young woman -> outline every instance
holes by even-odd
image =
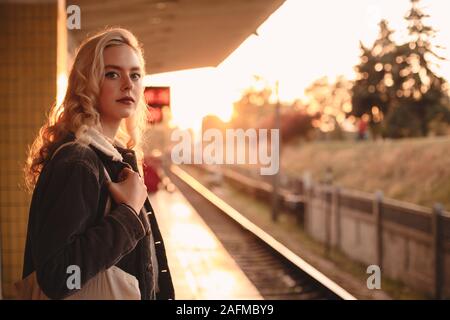
[[[69,298],[79,290],[68,285],[68,278],[73,275],[73,270],[79,270],[81,277],[81,288],[102,272],[112,267],[123,277],[136,281],[141,299],[174,299],[174,291],[161,235],[147,195],[146,187],[139,173],[135,149],[138,151],[140,134],[146,122],[146,107],[143,96],[144,61],[142,51],[134,35],[126,30],[117,28],[105,31],[87,39],[79,48],[70,74],[66,95],[60,108],[55,107],[30,149],[25,172],[26,183],[33,192],[30,210],[24,260],[23,279],[28,278],[34,272],[39,286],[43,293],[51,299]]]

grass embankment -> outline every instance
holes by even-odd
[[[354,141],[336,142],[295,143],[284,145],[282,153],[282,169],[285,174],[301,177],[304,172],[309,171],[315,181],[324,179],[326,168],[331,167],[334,184],[344,187],[368,192],[383,191],[386,197],[409,202],[428,207],[432,207],[434,203],[439,202],[443,204],[446,209],[450,211],[450,137],[441,138],[411,139],[381,141],[372,141],[358,142]]]

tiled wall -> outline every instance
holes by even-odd
[[[32,142],[44,120],[45,116],[56,97],[57,61],[57,24],[58,0],[29,1],[18,3],[0,3],[0,28],[2,35],[0,46],[0,155],[1,162],[0,189],[0,205],[2,297],[6,299],[14,297],[13,283],[21,278],[24,248],[27,224],[30,196],[26,192],[23,186],[23,169],[27,147]]]

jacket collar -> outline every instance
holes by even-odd
[[[123,161],[122,155],[111,142],[106,139],[106,137],[95,128],[91,127],[85,133],[83,139],[88,144],[94,147],[106,155],[111,157],[113,161]],[[120,148],[123,149],[125,148]]]

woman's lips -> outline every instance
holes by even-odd
[[[116,100],[116,101],[123,104],[130,105],[134,103],[134,99],[133,99],[130,97],[125,97],[127,98],[123,98]]]

